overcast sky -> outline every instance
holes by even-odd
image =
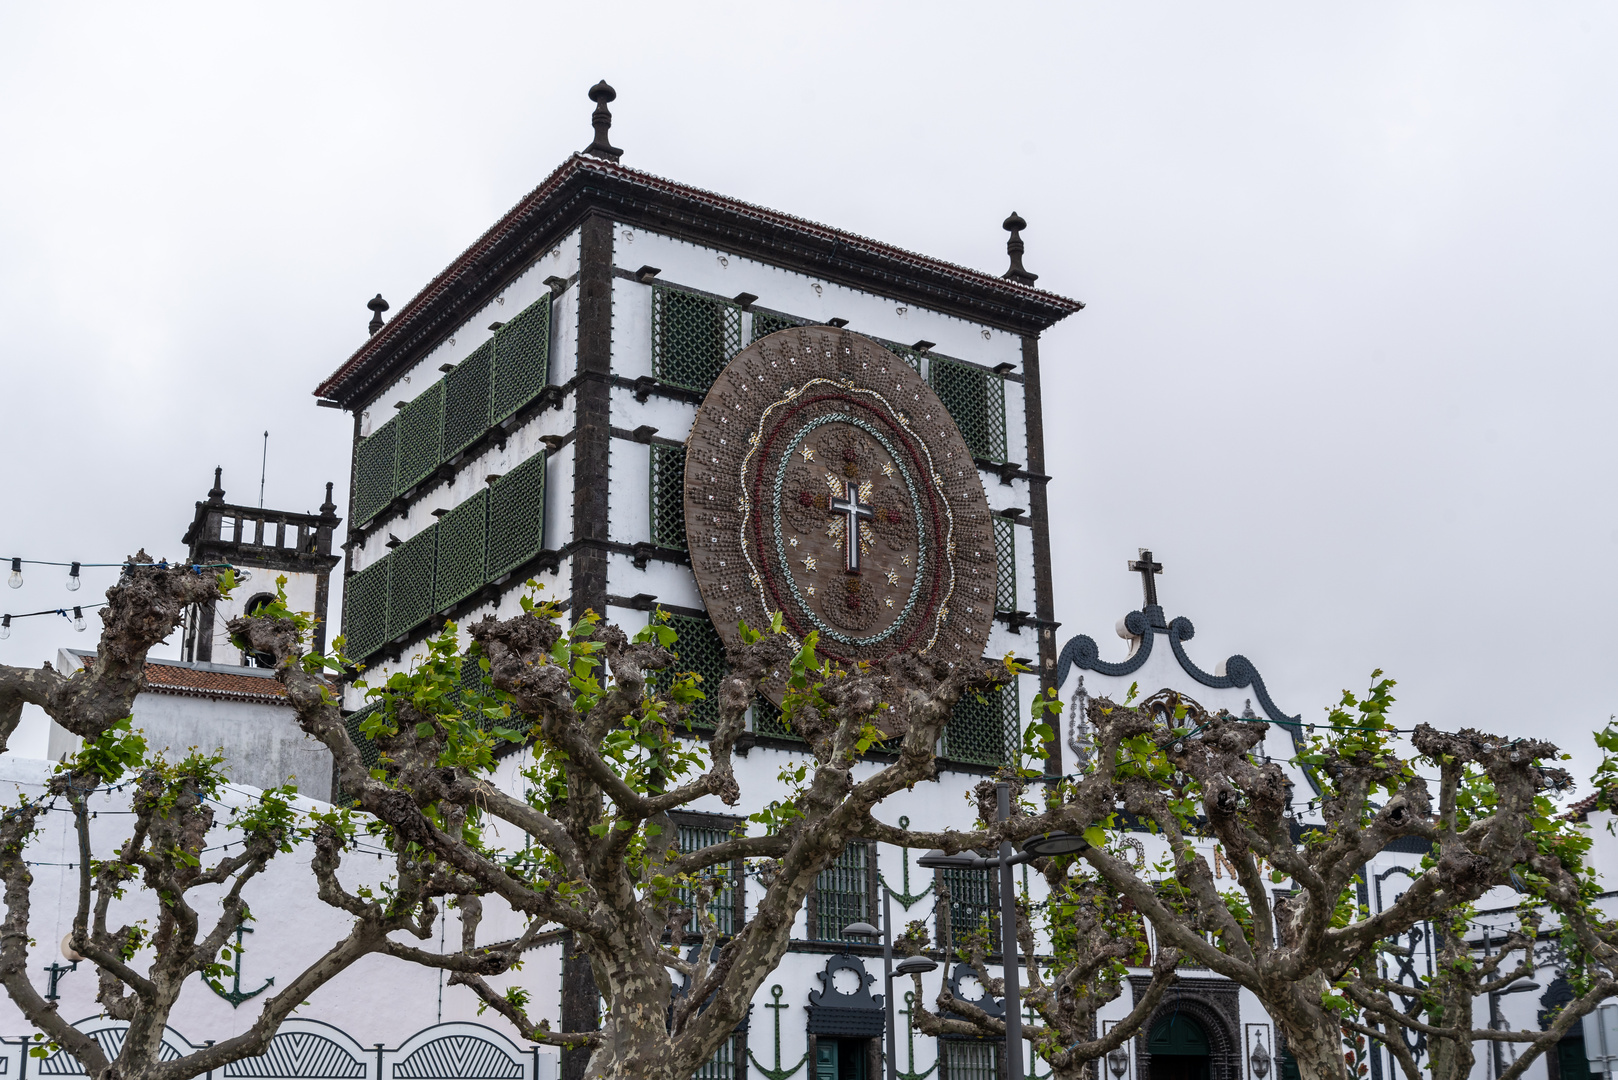
[[[1552,736],[1592,767],[1591,731],[1618,708],[1612,413],[1618,249],[1618,9],[1610,5],[863,4],[0,6],[0,539],[0,556],[112,562],[140,548],[171,558],[217,463],[232,501],[256,502],[263,430],[270,430],[266,505],[312,511],[332,478],[345,508],[349,418],[314,406],[310,391],[364,339],[368,298],[379,291],[397,307],[590,136],[587,86],[604,77],[618,89],[613,137],[629,165],[998,274],[1006,265],[1001,220],[1014,208],[1028,220],[1026,261],[1041,285],[1089,304],[1042,342],[1059,638],[1088,632],[1112,660],[1125,651],[1111,627],[1142,598],[1124,562],[1146,546],[1167,566],[1158,586],[1166,611],[1197,623],[1190,653],[1208,669],[1235,651],[1254,661],[1283,709],[1310,717],[1380,666],[1399,680],[1397,720]],[[21,612],[98,599],[116,571],[89,571],[79,594],[64,591],[65,571],[31,566],[21,591],[0,590],[0,611]],[[17,621],[0,663],[34,664],[95,639],[55,617]],[[43,727],[32,724],[13,745],[41,754]]]

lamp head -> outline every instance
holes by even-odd
[[[1028,838],[1022,845],[1024,851],[1038,857],[1078,854],[1091,845],[1081,836],[1061,831],[1050,831]]]
[[[842,933],[843,937],[849,937],[873,939],[880,936],[880,931],[874,926],[861,920],[843,928]]]
[[[894,975],[899,976],[907,976],[913,974],[923,974],[937,969],[939,965],[936,961],[921,955],[914,955],[899,962],[894,969]]]
[[[940,849],[932,849],[917,860],[920,866],[931,869],[970,869],[977,868],[983,864],[981,857],[965,852],[953,855],[947,855]]]

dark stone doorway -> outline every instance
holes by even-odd
[[[1153,1027],[1148,1042],[1150,1057],[1150,1080],[1210,1080],[1210,1046],[1206,1031],[1190,1016],[1177,1012],[1162,1019]]]

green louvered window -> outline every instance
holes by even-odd
[[[650,448],[650,533],[653,543],[662,547],[683,550],[687,547],[684,510],[684,476],[686,452],[684,447],[653,443]]]
[[[685,820],[676,820],[678,848],[682,854],[689,854],[728,841],[731,837],[732,823],[709,819],[690,818]],[[734,863],[719,863],[708,871],[720,877],[723,883],[716,888],[707,909],[714,919],[720,934],[728,936],[734,933],[737,897],[734,885],[739,867]],[[693,904],[696,898],[696,889],[681,889],[681,899],[688,905]],[[693,934],[701,933],[694,915],[687,927],[687,932]]]
[[[998,951],[998,906],[996,892],[997,881],[994,871],[990,869],[957,868],[938,871],[940,880],[949,889],[952,945],[958,947],[964,946],[967,936],[982,929],[986,922],[994,939],[994,947],[990,951]]]
[[[706,392],[722,368],[741,348],[741,309],[734,304],[675,289],[653,286],[653,374],[664,382],[695,391]]]
[[[752,314],[751,340],[756,341],[763,337],[781,330],[805,325],[805,321],[789,316],[754,310]]]
[[[689,719],[693,728],[711,729],[717,726],[719,715],[718,702],[719,684],[727,669],[726,655],[723,643],[709,620],[705,618],[677,615],[668,617],[668,625],[676,632],[677,640],[673,647],[676,659],[674,670],[678,672],[694,672],[702,677],[698,687],[706,696],[705,700],[694,704]]]
[[[930,383],[954,419],[973,456],[999,462],[1007,462],[1007,448],[1004,379],[996,373],[943,357],[932,357],[929,361]]]
[[[354,514],[357,526],[367,524],[390,502],[396,493],[396,464],[397,438],[399,427],[398,418],[394,417],[380,427],[374,429],[372,434],[361,441],[356,451]]]
[[[396,549],[381,561],[388,564],[387,638],[391,640],[409,632],[433,613],[433,593],[437,530],[435,525],[424,530]]]
[[[446,460],[463,451],[482,435],[489,427],[491,382],[494,357],[494,344],[491,340],[475,350],[456,366],[444,379],[445,407],[443,453]]]
[[[395,486],[397,492],[408,491],[431,475],[442,461],[442,438],[444,414],[444,380],[439,380],[409,403],[398,415],[398,444]]]
[[[388,560],[384,557],[361,571],[346,578],[345,584],[343,632],[345,636],[345,654],[352,659],[359,660],[371,655],[387,641],[386,620],[389,569]]]
[[[940,1071],[951,1080],[1000,1080],[1001,1074],[999,1066],[1001,1043],[960,1039],[939,1039],[940,1061],[944,1068]]]
[[[538,396],[547,383],[550,333],[550,297],[548,293],[496,331],[493,341],[494,348],[493,385],[490,423],[496,424],[513,414]]]
[[[943,757],[956,761],[988,765],[1007,764],[1020,745],[1019,703],[1017,683],[1014,678],[998,691],[990,690],[980,696],[968,693],[957,702],[943,735]]]
[[[474,593],[486,583],[488,492],[486,488],[449,512],[433,527],[437,534],[437,559],[432,607],[433,611],[445,611]]]
[[[1015,542],[1017,526],[1012,519],[997,516],[992,519],[994,534],[996,561],[996,607],[997,611],[1012,612],[1017,611]]]
[[[855,922],[872,922],[874,917],[872,909],[873,852],[866,842],[854,841],[849,843],[830,865],[818,875],[815,897],[815,935],[817,939],[833,941],[848,940],[843,933],[844,928]]]
[[[491,485],[489,499],[487,580],[494,580],[517,569],[542,550],[545,500],[545,453],[540,451]]]

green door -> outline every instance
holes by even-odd
[[[821,1038],[816,1041],[815,1068],[815,1080],[840,1080],[838,1073],[838,1043],[833,1039]]]

